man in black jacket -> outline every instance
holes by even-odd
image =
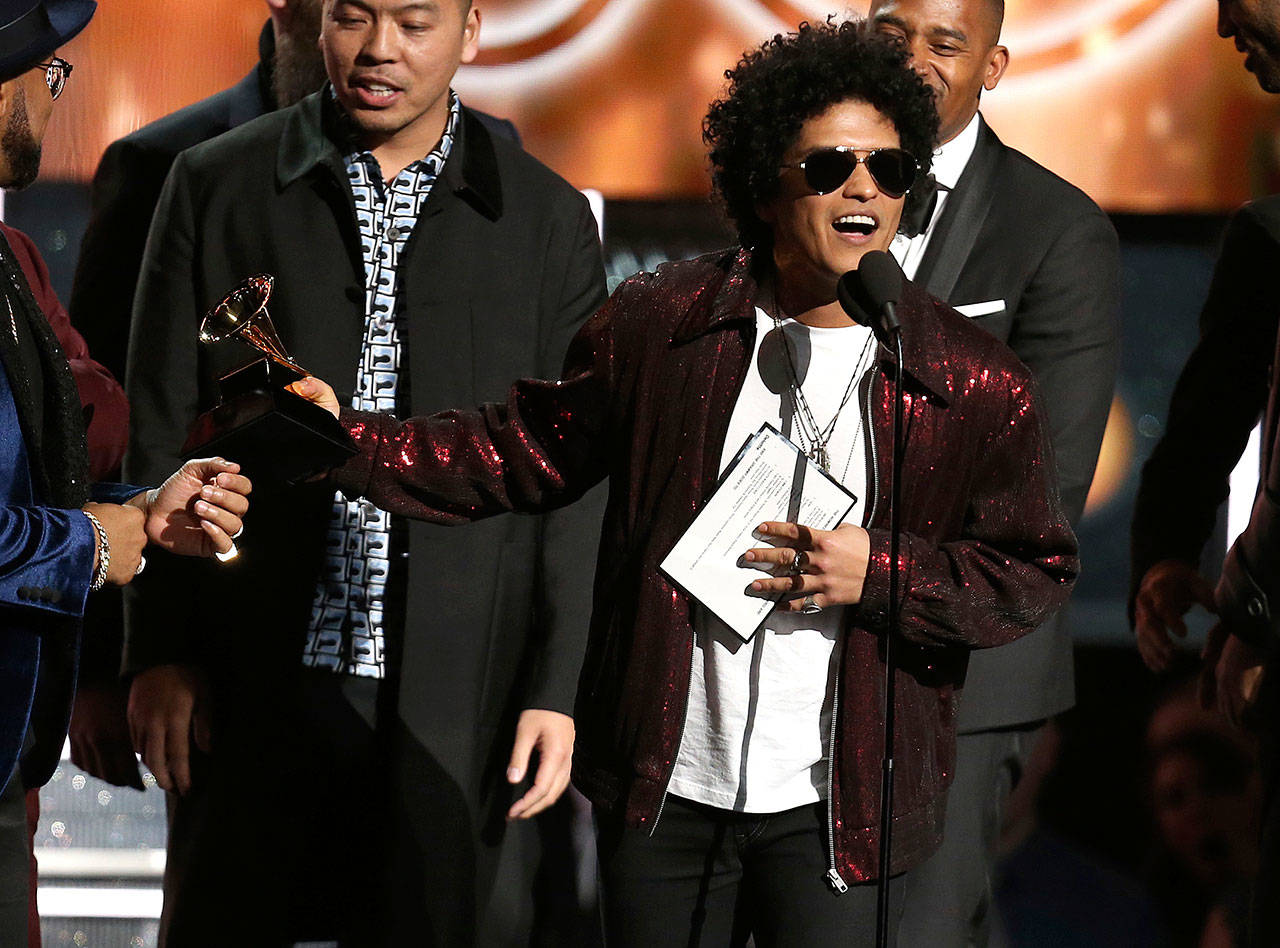
[[[1280,671],[1276,603],[1280,598],[1280,368],[1276,347],[1280,306],[1273,271],[1280,248],[1280,196],[1269,196],[1244,207],[1231,219],[1201,318],[1201,337],[1175,387],[1164,435],[1144,467],[1132,528],[1131,584],[1137,644],[1146,664],[1156,672],[1167,669],[1176,650],[1170,634],[1186,636],[1184,615],[1197,601],[1220,617],[1205,646],[1202,700],[1215,704],[1235,725],[1251,724],[1258,731],[1264,784],[1262,846],[1246,941],[1253,947],[1280,943],[1280,910],[1274,896],[1280,877]],[[1213,528],[1217,508],[1229,493],[1229,477],[1263,408],[1261,480],[1248,525],[1228,552],[1216,590],[1199,572],[1199,558]],[[1246,54],[1245,65],[1265,92],[1280,93],[1280,7],[1272,0],[1219,0],[1218,33]]]
[[[163,932],[170,945],[229,944],[249,931],[256,945],[338,937],[354,944],[494,944],[516,940],[528,924],[530,825],[503,821],[532,815],[559,795],[567,782],[574,692],[585,632],[597,521],[590,506],[540,518],[506,518],[458,531],[380,520],[376,510],[343,502],[322,484],[262,491],[261,516],[247,524],[237,569],[220,574],[157,561],[152,582],[130,604],[125,663],[163,691],[168,713],[152,714],[134,736],[158,778],[175,789]],[[479,18],[464,0],[424,6],[387,0],[327,0],[321,36],[331,87],[178,156],[160,201],[138,287],[127,375],[135,419],[126,470],[139,475],[175,454],[195,413],[210,404],[217,376],[237,355],[196,346],[199,317],[241,278],[264,270],[278,277],[270,314],[293,355],[316,374],[345,382],[345,400],[418,412],[498,397],[515,376],[557,374],[567,340],[605,296],[595,223],[581,195],[459,104],[448,88],[455,69],[476,53]],[[226,599],[237,614],[201,638],[206,601]],[[190,733],[210,752],[169,759]],[[173,626],[193,634],[166,639]]]
[[[1003,10],[1002,0],[876,0],[870,14],[876,29],[908,46],[917,69],[934,89],[940,118],[939,142],[932,167],[939,186],[935,207],[895,241],[893,249],[909,278],[1008,344],[1033,373],[1046,410],[1064,510],[1073,525],[1081,518],[1110,408],[1118,353],[1118,251],[1115,231],[1106,216],[1084,193],[999,140],[978,111],[981,92],[996,89],[1010,56],[999,40]],[[972,653],[959,705],[956,774],[948,798],[944,843],[938,853],[909,875],[900,941],[905,947],[985,944],[990,918],[990,870],[1002,806],[1043,721],[1074,702],[1072,644],[1061,613],[1034,633],[1008,646]]]
[[[92,212],[79,254],[69,310],[72,321],[117,379],[124,378],[130,319],[146,239],[165,178],[179,153],[269,112],[295,104],[325,83],[324,63],[317,44],[323,0],[265,0],[269,16],[259,36],[259,63],[236,85],[153,122],[113,142],[103,153],[91,187]],[[94,601],[85,625],[95,630],[83,660],[71,730],[72,761],[84,770],[113,784],[143,788],[125,718],[129,688],[119,680],[122,625],[120,595],[112,593]],[[520,142],[515,127],[508,121],[477,112],[490,130]],[[158,710],[141,689],[135,716],[148,715]]]
[[[1228,495],[1230,477],[1266,404],[1277,328],[1280,323],[1280,299],[1273,276],[1274,262],[1280,258],[1280,196],[1269,196],[1244,206],[1230,219],[1200,320],[1200,338],[1178,378],[1168,410],[1165,432],[1143,468],[1131,531],[1131,593],[1137,645],[1145,663],[1155,672],[1167,670],[1176,650],[1170,634],[1186,636],[1184,614],[1196,603],[1214,610],[1213,586],[1199,571],[1200,556],[1214,529],[1218,508]]]

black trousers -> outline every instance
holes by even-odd
[[[219,948],[240,943],[260,948],[288,948],[296,942],[336,942],[345,948],[410,945],[414,948],[467,948],[528,944],[532,917],[532,879],[538,856],[537,826],[527,822],[498,827],[496,839],[483,838],[475,798],[395,723],[375,729],[376,682],[298,668],[295,674],[214,705],[225,714],[214,736],[213,753],[196,760],[191,791],[184,799],[170,795],[170,837],[160,941],[163,948]]]
[[[735,813],[670,796],[652,838],[647,831],[623,826],[617,816],[598,814],[598,847],[603,888],[602,899],[607,948],[718,948],[744,945],[751,935],[757,948],[804,948],[819,945],[874,945],[876,918],[876,884],[852,885],[839,896],[824,881],[828,866],[825,802],[767,815]],[[894,944],[902,903],[902,876],[890,880],[890,945]]]
[[[24,791],[21,778],[15,769],[4,792],[0,797],[0,945],[25,945],[27,936],[29,884],[30,880],[30,845]]]
[[[948,792],[943,845],[924,862],[907,873],[903,921],[899,934],[899,948],[984,948],[988,945],[994,913],[993,886],[997,846],[1005,807],[1030,752],[1044,732],[1042,721],[1024,727],[957,735],[954,780]]]

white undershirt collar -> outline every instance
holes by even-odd
[[[975,149],[980,125],[979,113],[976,113],[962,131],[949,141],[939,146],[933,154],[932,173],[939,184],[950,189],[955,188]]]

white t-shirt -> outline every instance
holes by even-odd
[[[831,697],[845,609],[831,606],[814,615],[773,611],[748,643],[703,608],[694,605],[695,645],[686,723],[668,792],[684,798],[739,812],[773,813],[825,799],[827,788],[826,756],[832,717]],[[788,319],[783,324],[804,396],[820,428],[835,416],[856,369],[859,378],[828,440],[831,474],[858,498],[847,522],[862,523],[866,505],[867,451],[863,428],[866,373],[875,358],[870,329],[859,326],[835,329],[813,328]],[[755,349],[748,374],[732,414],[721,458],[721,471],[733,460],[745,439],[767,421],[801,445],[786,360],[772,317],[757,307]]]

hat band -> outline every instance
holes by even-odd
[[[12,51],[16,53],[46,37],[51,27],[44,3],[41,2],[20,17],[0,27],[0,51]]]

